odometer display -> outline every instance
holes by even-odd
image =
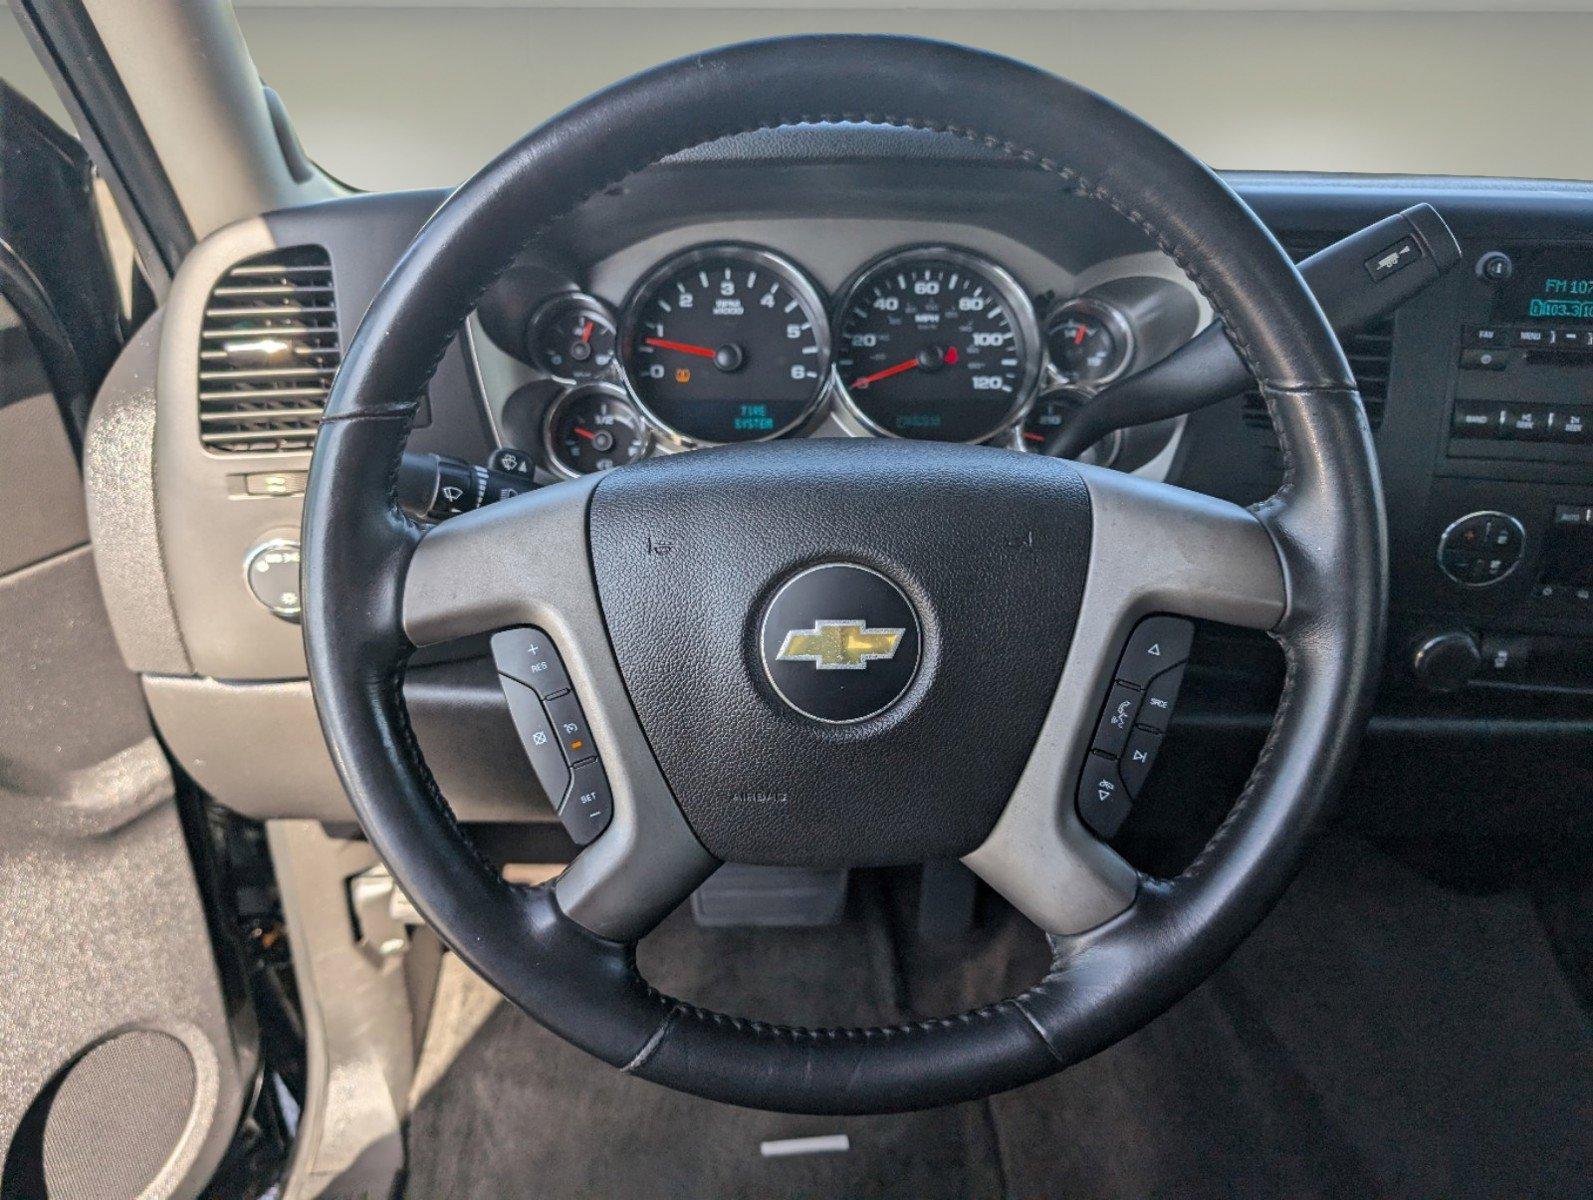
[[[737,246],[716,246],[691,251],[664,264],[641,283],[628,305],[622,338],[624,371],[637,403],[662,429],[692,444],[717,444],[773,438],[797,428],[814,412],[825,388],[829,362],[829,338],[820,297],[794,266],[767,251]]]
[[[898,437],[950,441],[982,441],[1012,424],[1031,396],[1039,373],[1039,345],[1032,308],[1015,281],[994,264],[956,250],[925,248],[897,254],[867,269],[849,289],[836,321],[836,371],[854,414],[873,430]]]

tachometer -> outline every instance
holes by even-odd
[[[691,251],[663,264],[638,287],[628,305],[621,338],[625,374],[637,403],[659,427],[692,444],[716,444],[774,438],[799,427],[815,410],[824,392],[829,364],[829,337],[820,297],[795,266],[767,251],[738,246],[712,246]]]
[[[1040,345],[1032,306],[1011,276],[991,262],[954,249],[921,248],[896,254],[866,269],[852,285],[838,311],[836,369],[845,396],[854,414],[872,430],[897,437],[951,441],[982,441],[1012,425],[1032,395],[1040,370]]]

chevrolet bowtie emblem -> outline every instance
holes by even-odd
[[[813,628],[791,630],[785,636],[777,655],[779,661],[812,661],[818,670],[864,670],[871,661],[894,658],[906,629],[869,627],[862,620],[818,620]]]

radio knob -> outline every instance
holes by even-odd
[[[1482,662],[1479,646],[1472,634],[1463,630],[1448,630],[1425,634],[1416,640],[1411,658],[1411,673],[1419,685],[1433,692],[1450,692],[1458,690],[1476,674]]]

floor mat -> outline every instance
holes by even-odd
[[[1436,887],[1356,841],[1328,840],[1274,914],[1213,979],[1145,1030],[1061,1076],[984,1103],[904,1116],[838,1119],[775,1116],[706,1103],[619,1075],[542,1031],[449,958],[415,1084],[410,1136],[412,1200],[503,1197],[1075,1197],[1585,1196],[1593,1179],[1593,1031],[1560,974],[1529,904],[1519,897],[1463,897]],[[835,930],[705,932],[676,917],[644,945],[643,964],[664,988],[741,1012],[809,1023],[858,1023],[949,1011],[1034,979],[1043,962],[1043,946],[1019,920],[1000,920],[971,957],[900,952],[879,905],[864,897],[860,916]],[[846,1133],[849,1152],[767,1160],[759,1151],[764,1140]]]
[[[698,1100],[621,1074],[551,1036],[497,996],[450,954],[446,962],[415,1083],[410,1132],[410,1200],[623,1198],[862,1197],[968,1198],[1001,1196],[998,1157],[985,1106],[973,1104],[908,1115],[868,1118],[820,1118],[761,1113]],[[837,928],[816,930],[704,931],[679,912],[645,942],[639,955],[644,972],[661,988],[735,1012],[807,1024],[861,1024],[904,1016],[886,922],[865,896],[862,913]],[[850,1148],[835,1152],[764,1157],[764,1142],[845,1134]]]

